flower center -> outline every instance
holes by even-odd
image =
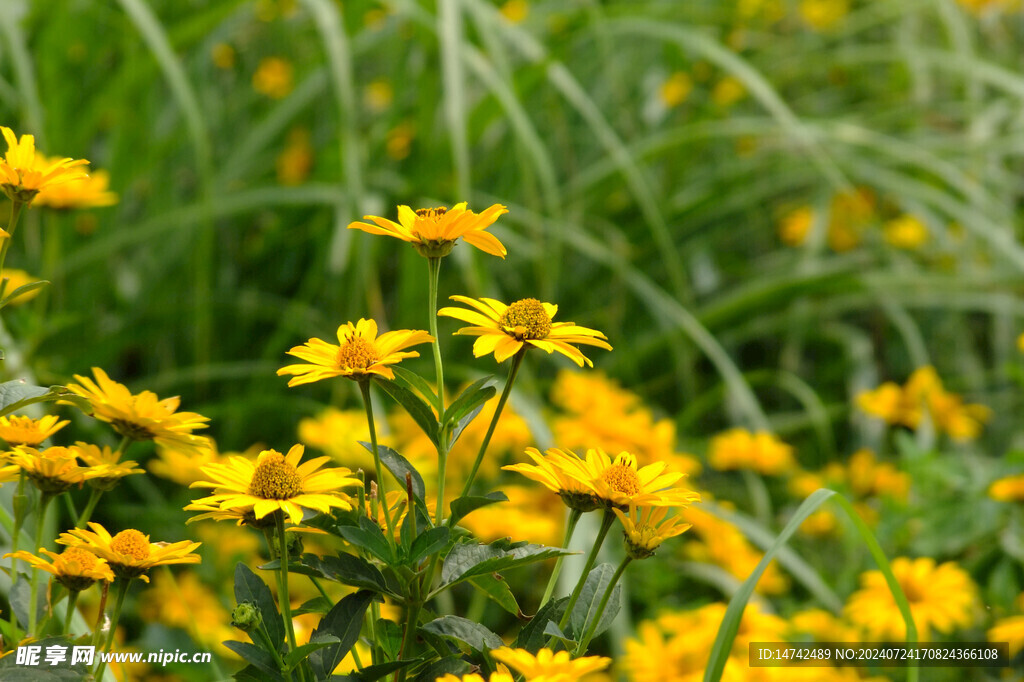
[[[446,214],[448,209],[442,206],[443,207],[429,208],[422,208],[415,211],[416,215],[420,218],[430,220],[437,220]]]
[[[110,547],[113,552],[137,561],[144,561],[150,556],[150,544],[147,538],[140,531],[133,529],[129,529],[120,532],[112,538]]]
[[[537,340],[546,338],[550,332],[552,324],[549,316],[540,301],[532,298],[528,298],[512,303],[499,318],[499,323],[505,332],[519,340]]]
[[[337,362],[340,368],[345,368],[359,370],[364,370],[379,360],[380,356],[374,344],[361,337],[353,336],[340,346]]]
[[[619,464],[613,464],[606,469],[601,475],[601,479],[605,481],[615,491],[631,496],[637,495],[641,489],[640,480],[635,470],[627,465]]]
[[[64,564],[64,574],[81,575],[94,569],[97,563],[97,559],[95,555],[84,548],[78,547],[73,547],[65,550],[60,556]]]
[[[249,487],[249,493],[259,498],[285,500],[302,494],[302,481],[294,466],[285,461],[284,455],[278,454],[273,454],[265,457],[255,470]]]

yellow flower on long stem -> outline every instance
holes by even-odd
[[[112,488],[123,478],[129,475],[144,474],[145,470],[137,467],[137,462],[129,460],[120,461],[121,451],[112,449],[108,446],[101,447],[83,442],[78,442],[69,449],[76,453],[79,459],[92,470],[92,475],[88,482],[90,486],[102,490],[108,490]]]
[[[682,523],[681,517],[677,516],[666,519],[669,507],[642,507],[638,509],[636,504],[630,503],[627,515],[615,507],[613,511],[623,525],[627,551],[632,558],[643,559],[652,556],[657,548],[666,540],[681,534],[690,528],[692,524]]]
[[[592,363],[574,344],[589,345],[611,350],[604,334],[599,331],[579,326],[572,322],[552,322],[559,307],[550,303],[544,303],[532,298],[523,299],[508,305],[490,298],[474,299],[462,296],[451,296],[452,300],[468,305],[471,309],[448,307],[439,310],[437,315],[450,317],[475,325],[460,329],[455,334],[478,336],[473,347],[474,356],[479,357],[492,353],[500,364],[527,346],[531,346],[552,353],[556,351],[571,359],[581,368],[585,363],[592,367]]]
[[[27,446],[18,446],[10,455],[11,462],[21,468],[29,479],[45,494],[55,495],[64,492],[88,479],[95,477],[100,473],[93,468],[80,466],[75,451],[69,448],[54,446],[41,451]]]
[[[11,128],[0,126],[0,131],[7,143],[8,149],[3,159],[0,159],[0,188],[14,201],[30,203],[37,193],[48,186],[85,177],[85,172],[79,167],[90,163],[85,159],[76,160],[69,158],[57,159],[41,170],[37,165],[34,136],[25,134],[18,139]]]
[[[9,415],[0,417],[0,439],[5,440],[10,447],[15,447],[19,445],[37,446],[68,424],[67,420],[60,421],[56,415],[46,415],[37,420],[30,417]]]
[[[93,530],[75,529],[61,534],[56,542],[73,547],[81,547],[106,560],[116,577],[124,579],[140,578],[145,582],[150,582],[145,572],[156,566],[175,564],[192,564],[200,562],[200,555],[192,553],[202,543],[187,541],[168,543],[163,542],[151,543],[148,536],[135,529],[124,530],[113,536],[101,525],[91,521],[88,526]]]
[[[450,252],[459,238],[487,253],[504,258],[507,252],[503,244],[493,235],[485,230],[508,210],[504,205],[494,204],[479,214],[467,209],[467,202],[461,202],[450,209],[443,207],[419,209],[415,210],[405,205],[398,206],[398,222],[375,216],[364,216],[364,220],[369,220],[374,223],[351,222],[348,229],[357,229],[373,234],[394,237],[413,244],[421,255],[428,257],[443,257]]]
[[[287,384],[294,386],[339,376],[359,381],[368,379],[375,374],[391,380],[395,375],[388,365],[396,364],[406,358],[419,357],[418,351],[404,351],[409,347],[433,341],[433,337],[427,332],[420,330],[397,330],[378,335],[378,324],[373,320],[360,319],[356,324],[349,322],[340,326],[337,331],[338,345],[332,344],[317,338],[312,338],[303,345],[291,348],[287,353],[312,364],[294,364],[283,367],[276,371],[278,375],[295,375]]]
[[[542,676],[550,676],[556,679],[561,675],[566,679],[576,680],[585,675],[603,670],[611,663],[611,658],[596,656],[589,656],[572,659],[568,651],[553,652],[548,648],[540,649],[535,655],[524,649],[515,649],[504,647],[490,652],[491,656],[496,660],[506,664],[529,680],[534,680]]]
[[[44,548],[39,549],[39,553],[48,555],[52,562],[24,550],[4,555],[4,559],[11,557],[25,561],[35,568],[51,573],[59,583],[72,591],[82,591],[97,581],[113,582],[115,576],[106,560],[97,556],[92,552],[82,547],[68,547],[59,555]]]
[[[85,209],[112,206],[118,202],[118,195],[109,189],[110,181],[109,173],[104,170],[94,170],[90,174],[55,184],[50,184],[41,189],[33,201],[34,206],[39,207],[44,206],[60,210]],[[36,168],[43,170],[58,160],[48,158],[40,154],[36,154]]]
[[[305,447],[295,444],[285,456],[274,450],[263,450],[256,461],[240,457],[231,457],[228,463],[212,463],[202,470],[212,480],[193,483],[190,487],[203,487],[215,489],[212,496],[196,500],[186,508],[207,511],[210,519],[209,508],[216,507],[225,512],[253,512],[255,519],[259,520],[279,510],[285,513],[294,525],[302,522],[304,507],[328,514],[331,508],[352,509],[352,500],[341,488],[361,485],[361,481],[351,476],[352,472],[346,468],[319,468],[331,458],[325,456],[313,459],[299,465]]]
[[[192,434],[193,430],[207,427],[208,418],[193,412],[177,412],[181,398],[173,397],[161,400],[155,393],[148,391],[133,395],[126,386],[110,379],[102,369],[94,366],[93,371],[97,381],[78,375],[74,377],[81,385],[71,384],[67,387],[73,392],[89,401],[95,417],[110,424],[121,435],[134,441],[151,440],[162,446],[189,450],[197,454],[209,447],[209,438]]]

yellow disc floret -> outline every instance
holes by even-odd
[[[66,575],[82,575],[91,572],[96,567],[98,560],[95,554],[81,547],[69,547],[62,552],[57,563],[61,568],[62,573]]]
[[[340,345],[337,363],[339,367],[352,370],[364,370],[380,360],[380,355],[373,343],[361,337],[353,335]]]
[[[139,531],[134,529],[127,529],[116,534],[112,539],[110,545],[110,549],[114,552],[125,557],[139,562],[143,562],[149,558],[150,552],[150,544],[147,537]]]
[[[285,500],[302,494],[302,481],[295,467],[286,461],[283,455],[276,453],[265,456],[253,473],[248,493],[259,498],[268,499]]]
[[[601,474],[601,478],[608,483],[611,488],[618,492],[632,496],[637,495],[641,490],[641,482],[635,469],[623,464],[616,463],[609,467]]]
[[[540,301],[532,298],[526,298],[510,304],[500,318],[499,323],[505,332],[520,341],[527,340],[538,340],[546,338],[550,333],[552,325],[551,318]]]

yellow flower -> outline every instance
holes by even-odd
[[[193,435],[193,430],[207,427],[208,418],[193,412],[176,412],[181,401],[177,396],[160,400],[157,395],[147,390],[134,396],[125,385],[112,381],[102,369],[94,366],[93,371],[97,381],[78,375],[73,376],[80,383],[67,386],[71,391],[88,400],[93,410],[93,416],[110,424],[121,435],[137,441],[151,440],[161,446],[192,450],[197,453],[209,447],[209,438]]]
[[[299,127],[290,131],[286,145],[276,160],[276,168],[278,183],[287,186],[294,186],[302,184],[309,176],[313,163],[313,148],[310,141],[310,133],[307,129]]]
[[[36,486],[45,493],[52,494],[64,492],[90,478],[97,476],[99,472],[89,467],[83,467],[78,464],[75,451],[64,447],[54,446],[42,451],[26,446],[17,446],[10,455],[11,462],[17,465]]]
[[[520,23],[525,20],[529,13],[529,3],[525,0],[508,0],[498,9],[504,18],[511,23],[516,24]]]
[[[460,676],[456,676],[451,673],[446,673],[444,676],[436,678],[435,682],[514,682],[514,678],[508,673],[507,668],[501,665],[502,670],[494,672],[486,679],[477,673],[470,673]],[[554,682],[563,682],[561,679]]]
[[[15,465],[6,466],[0,467],[0,484],[12,481],[19,480],[21,476],[21,468]]]
[[[510,500],[478,509],[460,521],[460,525],[470,530],[480,541],[489,543],[504,537],[511,537],[512,541],[527,541],[531,543],[552,546],[559,546],[563,537],[563,507],[556,497],[535,486],[504,485],[500,488]]]
[[[225,609],[218,594],[203,582],[194,571],[184,570],[173,576],[161,572],[154,577],[153,585],[139,597],[139,615],[143,620],[166,627],[177,628],[187,631],[194,641],[206,648],[217,648],[219,655],[230,655],[221,642],[235,638],[236,632],[231,626],[231,614]]]
[[[713,437],[710,444],[709,463],[713,468],[720,470],[750,469],[766,475],[776,475],[791,471],[796,467],[792,447],[784,443],[768,432],[752,433],[744,429],[736,428]]]
[[[68,424],[67,420],[59,421],[56,415],[46,415],[37,420],[24,416],[12,416],[0,416],[0,438],[7,442],[10,447],[21,445],[37,446]]]
[[[904,402],[904,395],[900,386],[893,382],[885,382],[873,390],[863,391],[856,396],[855,401],[859,409],[870,415],[883,419],[890,424],[904,424],[911,420],[910,409]]]
[[[969,627],[975,620],[974,612],[977,602],[976,588],[968,574],[951,561],[937,566],[935,560],[927,557],[915,559],[900,557],[892,561],[892,570],[907,599],[921,640],[928,641],[933,631],[948,634],[960,627]],[[844,614],[850,622],[864,630],[871,641],[902,641],[905,637],[905,625],[881,571],[874,570],[861,574],[861,588],[851,596],[844,609]]]
[[[360,469],[371,472],[374,468],[373,454],[360,445],[359,441],[370,442],[369,430],[364,410],[341,410],[331,407],[327,407],[315,417],[301,419],[298,426],[299,440],[306,445],[317,449],[328,455],[336,462],[353,470]],[[402,447],[396,447],[411,461],[415,458]],[[377,433],[386,431],[377,419]],[[436,457],[436,451],[430,441],[430,453]],[[416,426],[418,433],[423,432]]]
[[[474,356],[479,357],[492,353],[500,364],[528,345],[550,353],[557,351],[574,361],[579,366],[594,366],[573,344],[589,345],[611,350],[604,334],[599,331],[579,326],[571,322],[552,322],[558,310],[557,306],[530,298],[520,300],[508,305],[493,299],[485,298],[477,300],[462,296],[452,296],[451,299],[469,306],[476,310],[451,307],[442,308],[437,315],[451,317],[475,325],[458,330],[456,334],[478,336],[473,347]]]
[[[71,591],[79,592],[89,587],[96,581],[113,582],[114,575],[106,560],[98,557],[89,550],[78,547],[68,547],[60,555],[40,547],[39,552],[50,557],[51,562],[25,551],[5,554],[4,558],[13,558],[25,561],[35,568],[51,573],[57,581]]]
[[[102,170],[93,170],[89,175],[76,178],[57,184],[52,184],[42,188],[33,201],[34,206],[46,206],[56,209],[86,209],[110,206],[117,203],[119,195],[109,190],[110,180],[109,172]],[[44,156],[36,154],[36,166],[41,172],[60,159],[48,159]]]
[[[367,85],[364,91],[364,102],[367,108],[372,112],[379,113],[388,109],[392,104],[394,97],[394,90],[390,82],[386,79],[382,78],[378,78]]]
[[[1024,615],[1017,615],[996,620],[992,628],[987,631],[987,640],[992,643],[1001,642],[1009,642],[1009,659],[1014,659],[1024,647]]]
[[[501,469],[517,472],[543,485],[560,496],[568,507],[585,512],[598,508],[599,502],[597,498],[583,482],[567,474],[561,466],[555,465],[560,459],[571,456],[559,449],[549,449],[544,457],[536,448],[530,447],[525,452],[536,464],[517,464],[505,466]]]
[[[810,27],[816,30],[821,31],[830,29],[837,25],[849,13],[849,0],[802,0],[800,5],[799,12],[802,20]]]
[[[86,173],[79,167],[90,163],[85,159],[76,160],[69,158],[60,159],[41,169],[37,166],[34,136],[25,134],[18,140],[10,128],[0,126],[0,130],[9,148],[0,163],[0,188],[14,201],[30,203],[39,191],[47,187],[83,177]]]
[[[226,43],[221,42],[214,45],[211,49],[211,59],[216,67],[223,70],[227,70],[231,69],[235,66],[236,58],[236,53],[234,48],[230,45]]]
[[[395,364],[406,358],[418,357],[419,353],[415,351],[404,351],[405,348],[434,341],[427,331],[415,330],[401,330],[384,333],[378,337],[378,326],[374,320],[361,319],[355,324],[349,322],[338,327],[337,336],[340,345],[330,344],[318,338],[312,338],[302,346],[295,346],[287,353],[313,364],[297,364],[285,366],[277,371],[278,375],[297,375],[288,382],[289,387],[334,377],[343,376],[357,381],[368,380],[374,374],[390,379],[394,378],[393,372],[388,365]]]
[[[103,490],[110,490],[123,478],[129,475],[146,473],[143,469],[137,468],[137,462],[128,460],[123,462],[120,461],[121,452],[113,450],[108,446],[101,447],[83,442],[78,442],[69,449],[76,453],[77,457],[91,469],[92,473],[88,482],[91,487]]]
[[[643,559],[652,556],[657,548],[667,539],[681,534],[690,528],[692,524],[682,523],[678,516],[667,519],[668,507],[643,507],[638,510],[637,506],[631,502],[628,515],[617,509],[612,509],[623,526],[628,555],[636,559]]]
[[[886,222],[883,226],[883,239],[891,246],[903,249],[916,249],[928,241],[929,235],[928,229],[920,219],[912,215],[904,215]]]
[[[158,452],[158,457],[151,459],[148,463],[148,468],[151,473],[184,486],[203,479],[203,467],[216,462],[225,462],[230,454],[239,454],[253,459],[264,448],[258,445],[251,446],[243,453],[220,453],[215,442],[209,438],[209,446],[198,451],[191,448],[179,448],[172,446],[161,448]]]
[[[468,243],[489,254],[504,258],[507,251],[500,241],[486,229],[502,215],[508,212],[505,206],[498,204],[492,205],[479,214],[467,209],[467,202],[462,202],[449,209],[444,207],[413,209],[405,205],[398,206],[398,222],[375,216],[364,216],[364,220],[371,220],[374,224],[353,222],[348,225],[348,229],[357,229],[373,234],[394,237],[413,244],[421,255],[432,257],[446,256],[460,237]]]
[[[830,535],[837,529],[838,525],[837,519],[835,515],[831,510],[824,509],[820,509],[806,518],[799,528],[800,532],[811,537],[824,537]]]
[[[294,76],[292,64],[284,59],[275,56],[262,59],[258,65],[252,79],[253,88],[258,92],[274,99],[280,99],[286,96],[292,91]]]
[[[4,292],[4,296],[8,296],[20,287],[40,280],[23,270],[17,269],[4,268],[0,277],[7,280],[7,284]],[[19,305],[27,302],[37,296],[41,289],[37,288],[18,295],[18,297],[8,302],[6,305]]]
[[[299,465],[304,449],[302,445],[294,445],[285,456],[274,450],[263,450],[255,462],[241,457],[232,457],[227,464],[213,463],[203,469],[211,480],[193,483],[190,487],[203,487],[215,489],[212,496],[194,501],[184,509],[194,509],[194,505],[213,507],[229,512],[241,512],[252,511],[257,521],[278,510],[287,514],[293,524],[299,525],[303,518],[303,507],[327,514],[333,506],[347,511],[352,509],[351,499],[339,488],[362,485],[358,479],[349,477],[352,472],[346,468],[320,469],[329,457],[315,458]]]
[[[116,577],[124,579],[139,578],[146,582],[150,581],[144,573],[154,566],[176,564],[191,564],[200,562],[200,555],[192,553],[201,543],[186,541],[171,543],[151,543],[148,536],[135,529],[124,530],[113,536],[101,525],[91,521],[88,526],[93,530],[75,529],[61,534],[57,542],[68,546],[84,548],[107,561]]]
[[[813,209],[808,206],[802,206],[791,211],[782,218],[778,230],[779,237],[786,245],[795,247],[803,244],[810,233],[816,217]]]
[[[988,492],[989,497],[997,501],[1004,502],[1024,502],[1024,474],[1019,474],[1002,478],[995,481],[990,485]]]
[[[794,614],[790,619],[790,625],[793,632],[809,634],[818,642],[843,642],[852,643],[860,641],[856,631],[845,621],[822,609],[810,609]]]
[[[897,470],[891,463],[878,463],[874,452],[868,449],[861,449],[851,455],[847,468],[846,478],[854,494],[860,497],[883,495],[899,499],[905,499],[909,491],[910,479],[908,475]]]
[[[492,658],[506,664],[528,680],[534,680],[544,676],[554,677],[564,675],[568,680],[577,679],[586,674],[603,670],[609,666],[612,659],[598,656],[588,656],[572,659],[568,651],[553,652],[548,648],[540,649],[535,655],[524,649],[513,649],[505,647],[490,651]]]
[[[745,87],[740,80],[732,76],[726,76],[714,85],[711,95],[711,98],[714,104],[722,108],[727,108],[733,105],[745,97],[746,93]]]
[[[675,72],[659,86],[658,93],[659,98],[666,108],[671,108],[677,107],[685,101],[693,89],[693,82],[689,75],[682,71]]]
[[[412,123],[406,121],[398,124],[387,133],[386,140],[386,152],[389,157],[397,161],[404,160],[410,155],[412,142],[415,138],[416,130]]]

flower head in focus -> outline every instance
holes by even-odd
[[[23,550],[3,556],[25,561],[34,568],[51,573],[57,581],[71,591],[81,591],[91,586],[93,582],[100,581],[113,582],[114,575],[106,560],[98,557],[87,549],[79,547],[68,547],[60,555],[43,548],[38,551],[50,557],[50,561]]]
[[[8,146],[6,154],[0,161],[0,188],[13,201],[28,203],[43,189],[61,183],[86,177],[85,171],[80,167],[89,164],[87,160],[66,158],[55,160],[42,169],[37,164],[34,136],[25,134],[18,139],[11,128],[0,126],[0,130]]]
[[[493,235],[485,230],[508,210],[504,205],[494,204],[478,214],[468,209],[466,202],[461,202],[450,209],[443,207],[414,209],[404,205],[398,207],[398,223],[376,215],[363,217],[373,223],[351,222],[348,229],[357,229],[373,234],[394,237],[413,244],[421,255],[428,257],[443,257],[450,252],[459,238],[487,253],[504,258],[507,252],[503,244]]]
[[[61,534],[56,542],[73,547],[81,547],[106,560],[116,577],[125,579],[140,578],[146,582],[150,582],[145,573],[151,568],[161,565],[200,563],[200,556],[193,553],[201,543],[186,541],[171,543],[151,543],[148,536],[135,529],[124,530],[112,536],[102,525],[90,521],[89,526],[91,530],[75,529]]]

